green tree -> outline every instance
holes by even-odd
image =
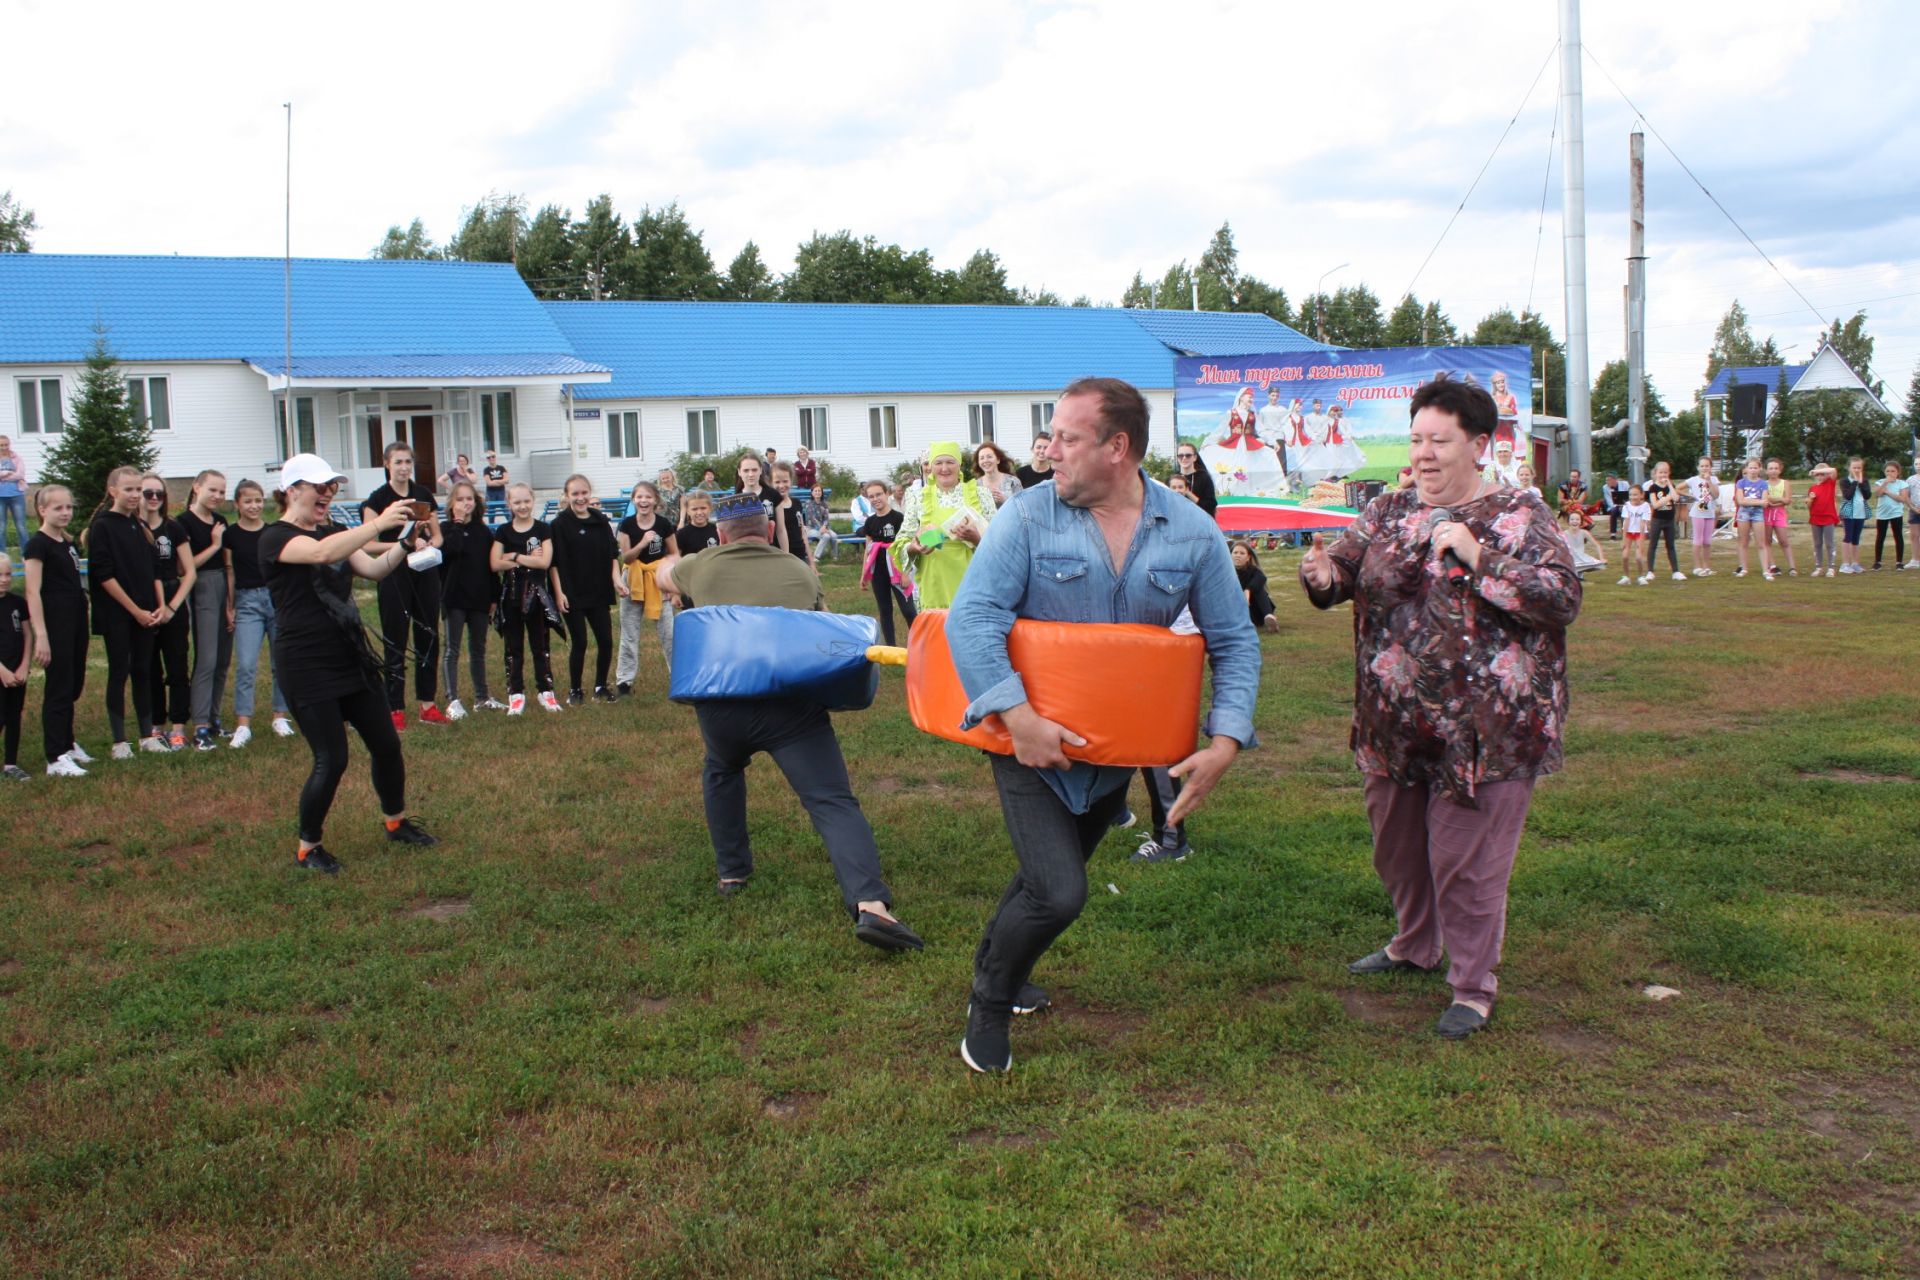
[[[731,263],[722,286],[722,297],[732,301],[772,301],[778,298],[779,286],[761,257],[757,244],[749,240]]]
[[[1037,291],[1024,289],[1020,290],[1016,299],[1023,305],[1057,307],[1066,305],[1060,295],[1049,289],[1043,288]]]
[[[1162,309],[1184,310],[1192,308],[1196,278],[1184,259],[1169,268],[1154,288],[1154,305]]]
[[[558,299],[582,297],[586,292],[584,277],[573,268],[572,222],[570,212],[550,203],[541,209],[528,227],[517,260],[518,272],[536,297]]]
[[[1903,461],[1908,458],[1909,435],[1903,423],[1877,407],[1856,391],[1832,389],[1801,393],[1795,397],[1794,412],[1799,420],[1805,456],[1812,462],[1828,462],[1843,466],[1845,459],[1856,454],[1868,460],[1868,474],[1873,477],[1886,461]]]
[[[108,343],[106,327],[97,324],[71,417],[43,458],[42,471],[45,482],[63,484],[73,492],[76,514],[88,518],[105,495],[107,478],[114,469],[128,465],[149,472],[159,458],[148,419],[136,416],[130,404],[125,380]]]
[[[700,232],[692,228],[676,202],[656,211],[646,206],[632,224],[633,244],[629,256],[632,296],[644,299],[697,300],[719,298],[722,284]]]
[[[1591,394],[1591,423],[1596,432],[1612,427],[1628,417],[1628,366],[1624,359],[1607,362],[1595,380]],[[1596,471],[1626,474],[1627,433],[1623,430],[1616,435],[1595,438],[1593,442],[1593,464]],[[1668,418],[1668,410],[1649,378],[1644,384],[1646,416],[1650,448],[1655,423]],[[1675,464],[1676,470],[1691,471],[1684,456],[1676,457],[1669,453],[1661,455]],[[1696,431],[1692,447],[1697,457],[1698,441]]]
[[[490,193],[464,213],[460,230],[446,246],[446,257],[471,262],[517,262],[526,229],[526,208],[524,198],[514,194]]]
[[[1283,324],[1293,326],[1294,320],[1285,291],[1250,275],[1241,275],[1233,309],[1243,313],[1267,315]]]
[[[1650,410],[1647,431],[1647,441],[1649,452],[1649,475],[1652,462],[1668,461],[1677,475],[1682,477],[1695,471],[1696,460],[1702,455],[1705,443],[1703,410],[1691,408],[1668,417],[1654,418]],[[1608,468],[1624,472],[1624,467]],[[1596,457],[1596,469],[1601,467]]]
[[[1804,445],[1797,404],[1790,395],[1787,376],[1784,367],[1778,375],[1777,384],[1771,395],[1770,413],[1767,417],[1762,456],[1780,458],[1787,474],[1798,474],[1804,466]]]
[[[1378,296],[1363,284],[1340,288],[1330,295],[1307,297],[1300,305],[1299,316],[1308,333],[1332,345],[1354,348],[1374,348],[1386,345],[1387,325]]]
[[[1865,330],[1866,313],[1862,309],[1844,324],[1837,317],[1823,336],[1824,345],[1831,346],[1872,390],[1876,397],[1884,398],[1884,382],[1873,377],[1872,368],[1874,340]]]
[[[35,214],[16,200],[11,190],[0,192],[0,252],[21,253],[30,252],[32,234],[38,228]]]
[[[1471,340],[1474,345],[1527,345],[1533,348],[1532,366],[1535,375],[1544,382],[1543,388],[1532,393],[1533,412],[1549,416],[1562,416],[1565,411],[1565,352],[1545,319],[1529,309],[1516,316],[1509,308],[1502,308],[1484,317],[1476,326]],[[1606,426],[1595,415],[1594,422]]]
[[[1152,308],[1155,302],[1153,287],[1146,282],[1141,272],[1136,270],[1131,281],[1123,291],[1119,305],[1124,308]]]
[[[611,195],[603,193],[588,203],[584,217],[574,224],[572,231],[572,268],[581,278],[588,297],[595,299],[632,297],[627,280],[633,241],[624,221],[614,210]]]
[[[955,303],[973,304],[1013,305],[1022,301],[1020,295],[1008,285],[1005,269],[995,254],[984,248],[975,252],[958,272],[950,274],[943,283],[944,300]]]
[[[1771,335],[1762,342],[1756,342],[1750,329],[1748,316],[1742,304],[1736,299],[1717,326],[1709,353],[1703,388],[1725,368],[1743,368],[1766,367],[1782,364],[1783,358]]]
[[[1239,310],[1241,282],[1237,249],[1229,224],[1223,222],[1201,255],[1194,276],[1199,288],[1201,309],[1218,311]]]
[[[404,231],[398,224],[390,226],[382,240],[374,249],[371,256],[377,259],[400,260],[419,260],[440,258],[442,254],[429,237],[420,218],[415,218]]]
[[[1900,421],[1909,438],[1914,441],[1914,449],[1920,452],[1920,364],[1916,366],[1906,398],[1905,412]]]
[[[848,230],[829,234],[817,233],[797,249],[794,270],[785,278],[782,291],[784,300],[799,302],[924,303],[942,301],[946,290],[927,250],[906,251],[896,244],[880,245],[873,236],[857,238]]]

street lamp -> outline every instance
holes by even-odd
[[[1321,286],[1328,277],[1350,266],[1350,262],[1345,262],[1325,271],[1316,283],[1315,300],[1316,339],[1324,343],[1324,297]]]

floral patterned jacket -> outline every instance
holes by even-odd
[[[1317,608],[1353,599],[1356,646],[1355,716],[1351,742],[1361,772],[1386,775],[1402,785],[1429,784],[1455,802],[1472,808],[1479,783],[1543,776],[1562,766],[1562,733],[1568,708],[1565,630],[1579,612],[1583,587],[1549,508],[1529,491],[1499,488],[1450,509],[1454,520],[1467,524],[1483,547],[1479,568],[1464,584],[1450,585],[1428,545],[1430,513],[1412,488],[1377,498],[1329,549],[1335,581],[1322,592],[1301,581]]]

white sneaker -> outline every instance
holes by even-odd
[[[547,691],[541,693],[538,700],[541,707],[550,712],[561,712],[563,709],[554,692]]]
[[[1706,576],[1707,571],[1702,568],[1696,568],[1691,571],[1693,576],[1697,578]]]
[[[81,765],[93,763],[94,760],[77,741],[76,741],[66,754],[66,756]]]
[[[63,756],[47,764],[46,771],[47,776],[64,777],[82,777],[87,776],[86,771],[79,766],[70,756]]]
[[[462,720],[467,714],[466,708],[459,699],[454,699],[448,704],[445,714],[449,720]]]
[[[118,761],[134,759],[134,752],[131,744],[123,741],[114,743],[110,752],[111,759]]]
[[[525,694],[510,694],[507,712],[508,716],[518,716],[524,713],[526,702]]]
[[[1920,559],[1911,559],[1903,567],[1907,569],[1920,569]]]
[[[250,726],[239,726],[234,730],[229,742],[231,748],[243,748],[251,741],[252,735]]]
[[[140,739],[139,750],[143,752],[154,753],[170,753],[172,749],[165,739],[155,736],[151,736]]]
[[[1836,570],[1830,566],[1826,571],[1826,575],[1828,578],[1832,578],[1836,576]]]
[[[1630,585],[1631,579],[1627,576],[1623,576],[1618,579],[1617,585]]]
[[[1648,585],[1653,579],[1653,574],[1650,571],[1641,577],[1639,581],[1640,585]]]
[[[1677,571],[1671,575],[1673,581],[1680,582],[1684,582],[1686,579],[1686,575]]]
[[[278,737],[286,738],[295,736],[297,731],[291,721],[285,716],[276,716],[272,722],[273,731]]]
[[[478,701],[475,706],[475,710],[504,710],[506,705],[489,696]]]

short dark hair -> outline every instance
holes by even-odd
[[[1433,380],[1420,386],[1410,401],[1410,418],[1417,416],[1422,409],[1431,408],[1455,417],[1469,437],[1492,435],[1498,419],[1498,411],[1490,393],[1480,387],[1450,380]]]
[[[1061,399],[1081,395],[1094,397],[1099,403],[1097,442],[1104,444],[1117,434],[1125,433],[1128,439],[1128,455],[1135,463],[1144,460],[1148,443],[1147,436],[1150,412],[1146,399],[1137,388],[1121,379],[1106,377],[1083,377],[1069,384],[1060,394]]]

